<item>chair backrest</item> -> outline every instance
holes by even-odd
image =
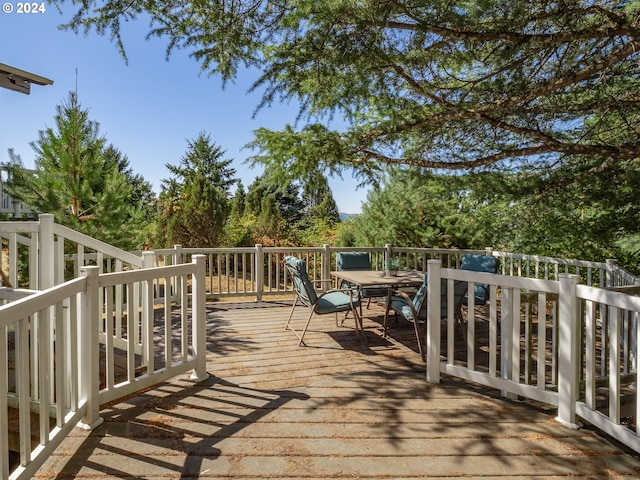
[[[425,303],[426,295],[428,290],[427,285],[427,274],[425,273],[423,281],[413,298],[413,302],[415,310],[420,313],[422,313],[422,309],[426,311],[426,301]]]
[[[317,295],[314,287],[308,276],[305,261],[293,256],[286,256],[284,260],[285,266],[291,275],[293,280],[293,285],[299,300],[306,305],[310,307],[316,303],[317,299]]]
[[[339,252],[336,256],[336,265],[338,271],[353,270],[370,270],[372,268],[368,252]]]
[[[483,272],[497,274],[499,267],[499,258],[487,255],[471,254],[467,254],[462,257],[462,261],[460,266],[460,270],[464,270],[478,272]],[[489,290],[487,284],[476,284],[474,289],[475,305],[485,305],[489,298]]]
[[[426,318],[426,300],[425,302],[427,291],[427,277],[426,273],[423,282],[413,298],[414,307],[421,319]],[[440,289],[441,301],[441,318],[448,316],[448,280],[442,277]],[[461,303],[466,295],[468,286],[467,282],[461,281],[454,281],[454,305],[457,306]]]

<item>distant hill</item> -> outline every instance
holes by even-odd
[[[341,212],[339,213],[340,219],[341,221],[345,221],[346,219],[350,217],[359,215],[360,214],[348,213]]]

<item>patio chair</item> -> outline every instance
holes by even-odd
[[[413,298],[409,297],[406,292],[399,291],[394,294],[389,293],[383,323],[384,336],[387,335],[389,311],[393,311],[396,317],[400,317],[412,323],[414,326],[419,351],[423,360],[426,361],[426,356],[424,343],[425,339],[424,327],[426,322],[426,311],[428,291],[427,284],[427,275],[425,274],[423,282]],[[454,281],[454,315],[457,321],[460,322],[463,300],[467,293],[468,282],[458,281]],[[448,279],[442,279],[440,287],[441,305],[440,318],[447,318],[448,314]]]
[[[464,254],[459,269],[468,271],[489,273],[494,274],[498,274],[499,264],[499,258],[481,254]],[[488,284],[482,283],[474,283],[473,304],[474,308],[480,306],[486,305],[489,300],[490,296],[489,288]],[[459,328],[466,343],[467,338],[467,330],[462,323],[466,322],[467,316],[460,311],[460,316],[458,319]],[[469,303],[469,296],[467,291],[462,302],[463,306],[468,307]]]
[[[335,314],[336,320],[338,326],[338,313],[347,313],[351,311],[354,316],[356,335],[359,329],[362,330],[362,322],[357,310],[360,304],[359,298],[353,295],[352,289],[333,289],[318,293],[313,283],[309,278],[304,260],[288,255],[285,259],[285,267],[292,277],[296,296],[286,324],[285,329],[291,330],[299,340],[298,346],[306,345],[303,340],[314,313],[320,315]],[[309,315],[301,332],[296,331],[291,324],[294,311],[300,303],[309,309]]]
[[[463,256],[459,269],[469,271],[497,274],[499,267],[499,259],[493,256],[476,254],[467,254]],[[476,282],[474,290],[474,304],[477,306],[485,305],[489,299],[489,290],[487,284],[477,283]],[[467,296],[465,296],[464,302],[465,306],[468,302]]]
[[[371,270],[372,268],[368,252],[339,252],[336,256],[336,267],[338,271],[357,270]],[[351,288],[359,295],[360,299],[368,299],[367,304],[368,309],[372,298],[377,298],[386,297],[390,286],[373,286],[360,288],[358,291],[356,286],[344,281],[337,287],[342,288]],[[360,304],[360,315],[362,315],[362,304]]]

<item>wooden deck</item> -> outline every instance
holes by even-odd
[[[494,392],[446,376],[440,385],[427,385],[411,324],[395,324],[388,340],[381,337],[382,310],[376,306],[365,312],[366,345],[354,336],[352,319],[342,327],[336,327],[332,316],[316,317],[306,339],[308,347],[299,347],[293,334],[283,329],[291,302],[213,303],[208,305],[208,380],[195,385],[184,377],[103,409],[104,424],[91,432],[75,430],[43,467],[36,478],[135,478],[139,479],[196,478],[262,479],[267,478],[352,479],[466,478],[479,479],[640,478],[640,459],[586,428],[574,432],[554,422],[555,411],[501,398]],[[301,308],[296,318],[300,320],[307,314]]]

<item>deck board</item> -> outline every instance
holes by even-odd
[[[41,469],[38,478],[124,478],[157,479],[177,478],[248,479],[277,478],[332,479],[373,479],[450,478],[483,479],[640,478],[640,459],[589,429],[569,430],[554,422],[555,410],[507,399],[481,387],[444,376],[441,385],[427,385],[411,324],[393,324],[389,338],[381,338],[381,310],[375,306],[365,312],[365,344],[354,335],[352,320],[337,328],[331,316],[318,317],[312,322],[306,347],[298,347],[295,336],[283,328],[291,303],[271,301],[258,304],[208,303],[208,380],[195,385],[184,376],[101,410],[106,423],[91,432],[75,431]],[[298,324],[305,319],[302,308],[295,318]]]

